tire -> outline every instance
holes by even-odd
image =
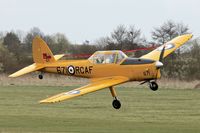
[[[114,101],[113,99],[112,105],[115,109],[119,109],[121,106],[121,104],[119,100],[115,99]]]
[[[154,91],[158,90],[158,84],[155,82],[150,82],[150,89]]]
[[[38,75],[39,80],[40,79],[43,79],[43,75],[39,74],[41,75]]]

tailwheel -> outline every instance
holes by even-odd
[[[152,81],[153,82],[149,82],[149,86],[151,90],[155,91],[158,90],[158,84],[156,82]]]
[[[119,100],[115,99],[114,101],[113,99],[112,105],[115,109],[119,109],[121,106],[121,104]]]
[[[43,75],[41,74],[39,74],[38,77],[39,79],[43,79]]]

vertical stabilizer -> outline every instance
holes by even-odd
[[[44,40],[43,40],[38,36],[36,36],[33,40],[32,47],[33,59],[35,63],[44,63],[42,64],[47,63],[54,62],[56,61],[53,54],[49,48]]]

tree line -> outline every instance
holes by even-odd
[[[54,54],[91,54],[98,50],[129,50],[146,47],[158,46],[163,44],[177,36],[183,34],[192,33],[189,28],[189,26],[182,23],[178,23],[171,21],[167,21],[159,26],[153,28],[151,35],[151,41],[149,41],[145,38],[140,29],[138,29],[133,25],[129,26],[121,25],[118,26],[111,32],[109,36],[102,37],[96,40],[93,44],[89,44],[88,41],[82,43],[78,45],[76,44],[72,44],[64,34],[60,33],[49,35],[44,34],[39,28],[35,27],[33,28],[22,37],[21,33],[12,31],[4,33],[2,31],[0,34],[0,73],[10,73],[30,64],[33,62],[32,57],[32,42],[33,38],[37,35],[41,36],[47,43]],[[162,71],[163,76],[167,78],[177,78],[183,80],[189,80],[200,79],[200,39],[198,38],[194,38],[185,45],[169,56],[164,60],[164,67]],[[139,57],[144,54],[145,54],[151,51],[136,51],[138,52],[128,53],[127,54],[132,57]]]

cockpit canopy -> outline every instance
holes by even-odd
[[[120,63],[123,59],[127,57],[128,56],[121,51],[119,50],[114,50],[112,51],[99,51],[95,52],[91,57],[90,56],[88,60],[95,64],[116,64]]]

